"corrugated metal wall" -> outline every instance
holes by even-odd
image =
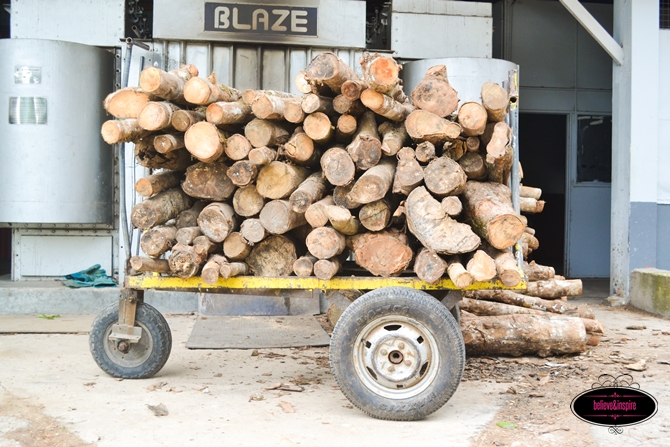
[[[177,68],[183,63],[194,64],[200,71],[200,76],[204,77],[213,71],[216,73],[218,82],[241,90],[248,89],[261,89],[285,91],[298,93],[294,83],[295,78],[309,63],[317,55],[324,52],[333,52],[350,65],[357,73],[361,74],[359,61],[363,53],[363,49],[319,48],[284,46],[237,44],[182,41],[164,41],[155,43],[155,51],[161,54],[163,61],[161,68],[168,71]]]

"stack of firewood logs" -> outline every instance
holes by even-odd
[[[208,285],[236,275],[279,276],[294,275],[329,279],[355,262],[351,275],[397,276],[411,268],[419,278],[432,284],[447,276],[461,290],[476,282],[498,279],[506,286],[517,286],[523,278],[510,248],[519,243],[526,255],[540,246],[524,216],[514,212],[508,184],[512,162],[511,130],[505,122],[509,99],[507,90],[494,82],[482,85],[481,102],[459,103],[457,91],[449,84],[445,65],[432,67],[407,98],[398,76],[401,66],[391,57],[367,53],[361,58],[362,78],[332,52],[317,55],[295,81],[301,95],[265,90],[240,91],[218,83],[214,73],[205,80],[191,64],[169,72],[152,67],[142,70],[139,87],[124,88],[109,95],[103,103],[107,112],[117,118],[103,123],[101,134],[108,144],[134,142],[137,164],[156,171],[134,185],[138,194],[147,198],[132,209],[131,224],[142,230],[141,249],[148,257],[131,257],[130,266],[135,273],[156,272],[185,278],[200,275]],[[514,318],[529,318],[540,312],[574,313],[576,309],[559,299],[561,312],[500,298],[502,292],[474,292],[464,300],[464,327],[487,324],[480,315],[514,314]],[[541,189],[521,186],[521,212],[542,212]],[[552,298],[581,293],[581,281],[562,281],[551,276],[536,284],[546,288],[573,287]],[[540,316],[555,325],[561,319]],[[516,306],[522,311],[503,310],[503,306]],[[593,318],[590,313],[575,318]],[[485,304],[494,311],[475,306]]]

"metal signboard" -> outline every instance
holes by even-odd
[[[308,36],[317,36],[317,7],[287,6],[269,6],[249,4],[223,3],[216,3],[206,2],[204,10],[204,30],[206,31],[260,34]]]

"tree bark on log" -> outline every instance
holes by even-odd
[[[536,200],[540,200],[542,194],[542,190],[539,188],[531,187],[523,185],[520,185],[520,197],[522,197],[531,198]]]
[[[327,207],[334,205],[333,196],[328,196],[309,206],[305,213],[305,217],[310,226],[314,228],[325,226],[329,222],[328,217],[327,211]]]
[[[180,110],[178,106],[169,102],[159,102],[151,101],[144,106],[140,112],[137,119],[140,126],[144,129],[150,131],[156,131],[166,129],[171,127],[171,122],[173,114],[177,111]]]
[[[144,253],[152,257],[157,257],[171,249],[174,244],[177,229],[172,226],[161,227],[153,228],[143,233],[140,239],[140,247]]]
[[[426,72],[424,79],[415,87],[411,94],[412,103],[419,108],[430,112],[442,118],[452,114],[457,108],[459,100],[457,91],[452,87],[448,81],[446,67],[445,65],[438,65],[429,68]]]
[[[343,207],[350,210],[353,210],[360,207],[362,204],[352,200],[349,197],[349,193],[353,187],[353,183],[345,186],[336,186],[333,190],[333,200],[335,205]]]
[[[364,205],[359,212],[359,218],[360,224],[370,231],[380,231],[389,226],[395,210],[392,207],[389,201],[385,199],[381,199]]]
[[[477,152],[467,152],[457,161],[465,173],[468,179],[471,180],[485,181],[488,177],[488,171],[483,157]]]
[[[177,217],[176,222],[176,228],[179,229],[189,227],[197,227],[197,218],[200,213],[205,206],[205,202],[201,201],[196,201],[194,205],[190,208],[181,212]]]
[[[360,229],[360,222],[357,217],[353,216],[348,209],[338,206],[331,206],[326,208],[329,220],[334,229],[345,235],[350,236],[357,234]]]
[[[517,356],[531,354],[536,354],[541,357],[579,353],[586,351],[586,332],[581,319],[561,316],[527,315],[520,314],[484,317],[468,317],[464,315],[461,320],[461,328],[467,351],[471,355],[508,355]]]
[[[309,165],[318,164],[321,155],[320,151],[316,150],[314,142],[304,131],[304,128],[298,126],[284,147],[284,155],[290,160],[297,164],[304,165]]]
[[[255,180],[259,171],[258,166],[247,160],[241,160],[235,162],[227,171],[227,175],[236,186],[242,187],[247,186]]]
[[[512,287],[516,286],[522,281],[522,276],[513,254],[509,251],[500,251],[490,248],[487,253],[494,259],[497,275],[499,279],[505,286]]]
[[[397,63],[394,58],[376,53],[364,53],[360,63],[362,68],[364,80],[370,89],[389,96],[399,102],[405,102],[407,98],[402,90],[402,87],[399,75],[402,66]]]
[[[292,272],[293,263],[297,260],[295,245],[287,237],[280,235],[273,235],[262,241],[254,247],[246,262],[256,276],[270,277],[289,276]]]
[[[198,224],[202,233],[215,242],[223,242],[227,236],[231,233],[236,225],[235,215],[232,207],[225,203],[217,202],[212,202],[203,209],[198,218]]]
[[[476,249],[480,244],[480,239],[472,230],[469,225],[460,223],[447,216],[440,203],[432,197],[424,187],[418,187],[411,192],[406,201],[405,205],[408,228],[426,248],[441,254],[452,254],[467,253]]]
[[[512,159],[512,151],[508,144],[511,130],[507,124],[503,122],[497,122],[495,123],[489,123],[481,137],[482,142],[486,147],[486,161],[489,181],[494,181],[500,183],[506,184],[511,171]]]
[[[220,269],[223,264],[227,263],[227,261],[224,257],[217,255],[213,255],[205,264],[202,269],[201,275],[203,282],[213,285],[217,282],[220,275]]]
[[[274,200],[267,203],[260,212],[259,218],[264,228],[271,234],[283,234],[293,229],[306,224],[304,213],[297,213],[291,209],[290,201],[286,200]]]
[[[431,284],[437,283],[445,274],[447,267],[447,263],[435,252],[426,248],[422,248],[417,255],[414,264],[414,271],[419,278],[424,281]]]
[[[235,191],[236,187],[227,174],[228,166],[222,163],[206,163],[200,162],[188,167],[185,178],[182,184],[182,189],[190,196],[197,198],[215,201],[224,201],[231,197]]]
[[[552,280],[538,281],[534,281],[528,282],[526,293],[531,296],[535,296],[541,298],[555,299],[560,298],[563,296],[577,296],[581,295],[583,290],[582,285],[582,281],[578,279],[574,280],[568,280],[550,279]]]
[[[444,197],[450,195],[457,195],[463,192],[468,178],[459,163],[453,160],[448,157],[442,156],[430,162],[424,170],[424,181],[427,189],[439,197]]]
[[[442,152],[444,157],[445,156],[455,161],[459,161],[467,152],[467,149],[465,145],[465,140],[459,138],[455,140],[449,141],[444,143]]]
[[[189,208],[193,205],[193,199],[187,195],[178,187],[162,192],[151,198],[145,200],[134,206],[131,215],[131,220],[134,227],[142,229],[148,229],[166,222],[171,219],[177,217],[179,213]]]
[[[258,118],[263,119],[277,120],[284,119],[284,115],[287,104],[300,104],[300,97],[296,96],[292,97],[281,97],[264,93],[258,93],[250,105],[254,115]]]
[[[135,184],[135,191],[141,196],[146,197],[150,197],[162,191],[178,186],[184,175],[182,171],[165,171],[139,179]]]
[[[138,87],[126,87],[111,93],[107,96],[103,102],[103,106],[106,112],[118,119],[137,118],[141,109],[149,101],[154,98]]]
[[[545,201],[526,197],[520,197],[520,211],[527,213],[540,213],[544,210]]]
[[[276,150],[264,146],[257,148],[251,149],[248,156],[249,161],[259,166],[263,166],[268,164],[277,159],[278,155]]]
[[[206,111],[194,110],[179,110],[172,115],[172,119],[171,123],[175,130],[183,132],[186,132],[190,127],[198,122],[205,121],[206,119]]]
[[[326,191],[327,187],[326,181],[322,172],[315,172],[302,182],[295,191],[291,194],[289,199],[291,208],[294,212],[304,214],[311,204],[321,199]]]
[[[403,123],[399,123],[383,122],[378,128],[378,132],[382,139],[381,148],[384,154],[391,156],[396,155],[400,150],[409,140],[409,136]]]
[[[165,100],[183,104],[185,101],[183,90],[186,82],[199,74],[198,69],[193,65],[184,65],[181,68],[167,72],[155,67],[150,67],[144,68],[140,74],[139,81],[141,89],[151,95],[156,96]]]
[[[206,79],[194,77],[187,81],[183,89],[184,98],[191,104],[202,105],[208,105],[217,102],[235,102],[241,100],[242,93],[235,89],[218,83],[214,72]]]
[[[316,56],[305,69],[305,77],[311,84],[324,84],[328,86],[335,95],[341,93],[341,87],[344,82],[350,80],[360,80],[354,71],[334,53],[326,52]]]
[[[198,122],[189,128],[186,132],[184,138],[186,148],[193,156],[202,162],[209,163],[216,161],[223,155],[226,141],[229,135],[219,129],[213,124],[206,122]]]
[[[228,279],[232,277],[239,276],[247,275],[249,272],[249,267],[246,263],[240,262],[234,262],[222,264],[220,270],[220,274],[224,279]]]
[[[356,263],[376,276],[388,277],[393,276],[397,276],[403,272],[408,266],[412,259],[413,253],[408,244],[407,237],[400,232],[387,230],[375,233],[366,233],[358,234],[347,239],[347,245],[354,253]]]
[[[206,257],[196,252],[195,247],[177,244],[172,248],[169,260],[170,271],[175,275],[181,278],[185,278],[194,277],[199,271],[201,266],[205,261]]]
[[[348,195],[348,200],[363,204],[367,204],[382,199],[390,190],[393,183],[395,171],[395,163],[390,159],[385,159],[369,169],[354,183],[352,188]]]
[[[548,280],[554,278],[555,274],[555,270],[553,267],[540,265],[533,261],[529,262],[531,263],[524,262],[523,269],[528,281],[537,281]]]
[[[310,172],[305,168],[276,161],[274,161],[263,167],[258,174],[256,181],[256,188],[258,193],[262,196],[269,199],[282,199],[290,196],[307,177]]]
[[[489,121],[496,122],[504,121],[509,103],[509,95],[507,91],[497,83],[488,82],[482,85],[481,92],[482,104],[486,109]]]
[[[172,134],[167,134],[159,135],[155,136],[153,142],[155,150],[160,153],[165,154],[185,147],[184,139],[184,135],[180,133],[176,133]]]
[[[495,261],[483,250],[477,250],[468,261],[466,267],[467,271],[471,274],[475,281],[484,282],[492,280],[497,274]]]
[[[429,141],[425,141],[418,144],[415,149],[415,154],[417,160],[423,163],[427,163],[436,158],[436,152],[435,145]]]
[[[342,253],[346,247],[346,237],[333,228],[324,226],[313,229],[306,238],[306,245],[309,252],[311,254],[318,259],[330,259]]]
[[[104,141],[109,144],[113,144],[129,142],[148,136],[151,132],[144,129],[140,126],[137,119],[127,119],[123,120],[109,120],[104,123],[101,128],[101,135]]]
[[[326,151],[321,158],[320,162],[323,174],[330,184],[337,186],[342,186],[350,184],[355,177],[356,167],[348,152],[340,146],[334,146]]]
[[[377,114],[395,122],[402,122],[413,109],[413,107],[408,103],[401,103],[388,96],[371,89],[368,89],[362,92],[360,99],[365,106]]]
[[[185,245],[193,245],[194,239],[202,235],[199,227],[195,226],[193,227],[186,227],[178,229],[174,237],[178,243]]]
[[[473,229],[494,247],[501,250],[510,247],[520,240],[525,227],[519,216],[514,210],[511,203],[511,193],[508,187],[499,183],[468,181],[462,196],[464,208],[467,217],[471,220]]]
[[[333,258],[326,260],[319,260],[315,262],[313,267],[314,275],[318,278],[322,280],[329,280],[333,278],[339,271],[342,267],[342,263],[339,258]]]
[[[317,112],[306,116],[306,117],[303,123],[303,130],[315,143],[322,144],[328,143],[334,137],[334,126],[333,126],[330,118],[325,114],[321,112]]]
[[[415,151],[410,147],[404,147],[397,152],[398,160],[394,178],[392,192],[407,195],[416,187],[422,183],[424,179],[424,171],[415,158]]]
[[[461,200],[456,196],[449,196],[442,199],[441,205],[446,214],[452,218],[460,215],[463,209]]]
[[[162,169],[178,171],[183,171],[193,164],[191,154],[185,149],[181,149],[164,154],[159,153],[153,148],[152,141],[149,137],[149,140],[141,140],[135,143],[134,153],[137,164],[144,167],[152,169]]]
[[[250,105],[258,98],[262,96],[270,96],[289,99],[292,98],[294,99],[302,97],[299,95],[293,94],[291,93],[273,90],[260,90],[248,89],[243,91],[242,90],[241,98],[244,103]]]
[[[465,296],[478,300],[484,300],[507,304],[513,306],[526,308],[544,312],[574,316],[582,318],[591,319],[595,318],[593,311],[587,306],[576,306],[561,300],[548,300],[523,294],[508,290],[483,290],[481,291],[471,291],[466,293]]]
[[[307,277],[311,276],[313,272],[314,264],[317,260],[317,258],[309,254],[304,256],[300,257],[294,262],[293,267],[293,272],[299,277]]]
[[[458,123],[452,122],[425,110],[418,109],[409,114],[405,122],[405,126],[410,137],[418,142],[428,141],[437,145],[456,138],[461,134],[462,128]]]
[[[267,147],[280,145],[285,143],[288,141],[290,134],[287,129],[277,122],[255,118],[245,126],[244,131],[246,137],[253,147],[257,148],[267,146]]]
[[[359,170],[366,170],[378,164],[382,156],[381,142],[379,136],[374,112],[368,111],[361,115],[358,122],[358,127],[354,135],[351,143],[347,147],[347,151],[356,165]]]
[[[294,78],[294,82],[297,90],[301,93],[306,94],[313,93],[319,95],[331,95],[333,92],[327,85],[319,83],[318,81],[311,82],[307,79],[304,69]]]
[[[458,112],[458,121],[463,129],[463,133],[468,136],[478,136],[483,134],[486,128],[487,122],[487,112],[483,105],[476,102],[467,102],[462,104]]]
[[[244,124],[253,119],[252,108],[247,104],[241,101],[237,101],[233,102],[216,102],[209,104],[206,110],[206,121],[216,125]]]
[[[260,242],[266,238],[269,234],[262,224],[259,218],[248,218],[243,221],[240,228],[240,232],[247,243],[252,246]]]
[[[246,241],[240,232],[231,232],[223,242],[223,251],[224,255],[228,260],[235,261],[241,261],[247,258],[251,252],[252,248]]]
[[[132,269],[137,273],[147,273],[151,272],[156,273],[170,273],[170,269],[169,262],[163,259],[155,259],[136,256],[131,257],[129,262]]]
[[[524,314],[527,315],[542,315],[547,316],[548,314],[544,311],[495,302],[473,299],[464,297],[459,303],[459,307],[463,310],[478,316],[489,316],[512,315]]]
[[[446,258],[447,264],[447,274],[449,278],[458,289],[464,289],[470,286],[474,282],[474,278],[472,276],[463,265],[458,257],[459,256],[450,256]]]

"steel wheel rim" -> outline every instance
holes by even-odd
[[[425,325],[411,318],[396,315],[379,318],[365,326],[356,339],[353,354],[354,366],[357,376],[369,390],[382,397],[394,399],[406,399],[418,395],[431,385],[437,376],[440,360],[437,341]]]
[[[142,332],[140,340],[136,343],[131,343],[129,351],[124,353],[118,349],[119,340],[110,340],[109,337],[112,331],[112,324],[108,327],[103,336],[103,343],[104,351],[108,358],[118,365],[123,367],[130,368],[136,367],[142,365],[148,360],[152,353],[154,345],[154,341],[150,332],[142,322],[136,322],[136,325],[142,328]]]

